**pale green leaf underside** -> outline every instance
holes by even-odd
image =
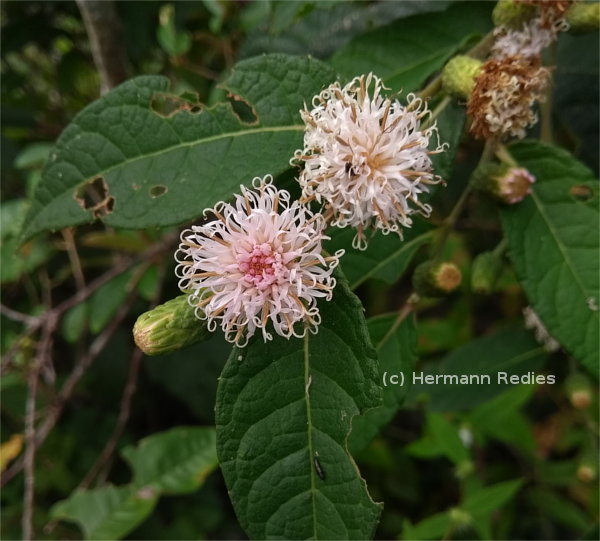
[[[501,214],[510,256],[514,264],[518,278],[531,304],[552,336],[558,341],[593,374],[598,374],[599,307],[599,235],[598,182],[587,168],[566,152],[552,146],[534,142],[523,142],[510,147],[511,153],[518,163],[531,171],[537,179],[532,194],[519,204],[502,209]]]
[[[77,523],[83,528],[85,540],[96,540],[120,539],[146,518],[152,511],[158,498],[156,493],[139,491],[130,486],[116,487],[110,485],[89,491],[79,490],[72,494],[69,499],[60,502],[51,509],[51,517]]]
[[[198,427],[177,427],[168,431],[155,434],[144,439],[135,447],[128,447],[122,450],[122,454],[129,464],[134,473],[133,484],[137,487],[145,487],[150,486],[163,493],[174,494],[188,493],[198,489],[203,483],[207,475],[217,467],[216,444],[216,437],[214,428]]]
[[[50,513],[53,518],[77,523],[81,526],[85,539],[94,540],[121,539],[143,522],[152,511],[161,494],[184,494],[199,489],[207,475],[217,467],[215,428],[209,427],[177,427],[167,431],[154,434],[144,439],[136,447],[130,446],[121,451],[133,471],[133,480],[130,484],[118,487],[110,485],[88,490],[76,490],[69,498],[54,505]]]
[[[353,416],[379,403],[380,396],[375,353],[370,343],[360,303],[348,289],[343,278],[337,284],[333,301],[320,303],[322,321],[317,334],[289,341],[278,337],[265,345],[259,336],[243,349],[234,349],[223,371],[218,388],[216,413],[218,455],[230,496],[241,524],[252,539],[367,539],[373,536],[381,508],[372,501],[345,444]]]
[[[99,177],[107,183],[109,196],[114,198],[114,208],[102,218],[106,224],[119,227],[140,228],[177,224],[200,216],[204,210],[220,200],[228,199],[243,184],[248,184],[254,176],[276,175],[289,168],[289,160],[295,149],[301,147],[304,127],[298,113],[304,102],[335,78],[333,70],[315,59],[273,54],[240,62],[224,85],[226,89],[247,102],[257,117],[257,123],[243,123],[226,102],[196,113],[181,109],[170,116],[159,115],[151,106],[159,96],[168,95],[169,80],[158,76],[143,76],[128,81],[82,111],[61,135],[45,169],[22,235],[27,238],[47,229],[55,229],[92,221],[92,210],[82,208],[75,198],[78,188]]]

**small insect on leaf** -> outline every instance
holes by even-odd
[[[324,481],[326,477],[325,472],[322,467],[319,461],[318,457],[318,453],[315,453],[314,460],[314,464],[315,470],[319,478]]]

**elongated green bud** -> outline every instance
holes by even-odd
[[[462,280],[462,275],[455,263],[447,262],[436,263],[431,261],[427,261],[419,265],[415,270],[412,281],[416,292],[421,296],[426,297],[442,297],[452,292],[458,288]]]
[[[566,19],[572,31],[576,33],[583,33],[600,29],[600,3],[596,2],[591,2],[587,3],[583,2],[578,2],[569,9],[566,15]]]
[[[474,259],[471,270],[471,287],[474,292],[482,294],[490,294],[494,289],[496,283],[502,271],[503,265],[501,257],[492,252],[485,252],[480,254]]]
[[[442,85],[444,89],[448,94],[467,100],[470,96],[475,85],[475,80],[483,63],[476,59],[467,56],[459,55],[453,58],[447,63],[442,72]]]
[[[492,14],[492,18],[495,26],[504,26],[513,29],[517,29],[521,28],[523,24],[530,20],[535,14],[536,10],[535,6],[522,2],[511,0],[499,0],[494,8]]]
[[[209,338],[210,333],[207,328],[207,322],[198,319],[194,313],[194,309],[187,303],[187,295],[181,295],[139,316],[133,328],[133,334],[136,345],[147,355],[161,355]]]

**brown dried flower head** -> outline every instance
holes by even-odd
[[[500,59],[489,59],[482,67],[476,79],[475,86],[468,103],[468,114],[472,117],[471,132],[477,138],[486,139],[494,137],[512,136],[520,138],[525,137],[526,129],[537,122],[537,116],[532,108],[535,102],[544,100],[544,91],[550,80],[550,70],[541,66],[539,58],[526,58],[522,56],[512,56]]]

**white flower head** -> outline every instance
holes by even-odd
[[[420,122],[430,113],[425,103],[413,94],[407,95],[408,105],[404,106],[398,101],[383,97],[381,93],[384,87],[380,78],[371,74],[357,77],[342,88],[336,81],[313,99],[311,111],[306,107],[300,112],[305,124],[304,149],[296,151],[292,164],[305,163],[299,178],[304,202],[314,200],[324,204],[326,219],[337,227],[355,226],[358,231],[352,245],[363,249],[367,246],[363,231],[368,227],[382,230],[384,234],[395,232],[401,235],[401,227],[411,227],[411,214],[417,212],[425,216],[430,215],[431,207],[419,201],[419,194],[428,191],[428,185],[442,181],[432,171],[431,154],[443,151],[445,146],[438,144],[434,151],[429,150],[430,138],[438,133],[435,124],[423,130]]]
[[[568,25],[564,19],[560,19],[551,25],[544,25],[539,17],[531,20],[523,24],[522,28],[518,30],[513,30],[502,26],[495,28],[494,33],[496,39],[492,49],[492,56],[497,59],[502,59],[514,56],[522,56],[528,58],[538,57],[544,49],[557,39],[558,32],[568,30]]]
[[[550,335],[537,314],[532,307],[528,306],[523,309],[526,329],[527,328],[533,330],[536,338],[539,343],[541,343],[548,352],[554,352],[560,350],[560,344]]]
[[[284,190],[278,190],[272,183],[272,178],[269,174],[264,179],[254,178],[252,190],[241,186],[241,192],[231,204],[221,202],[205,212],[213,215],[217,219],[181,232],[181,245],[174,256],[179,264],[176,269],[180,289],[189,294],[188,301],[199,319],[208,319],[208,328],[212,331],[220,324],[227,340],[242,348],[257,329],[261,329],[265,341],[273,339],[267,328],[270,320],[276,333],[287,338],[304,336],[307,330],[315,333],[320,320],[317,299],[323,297],[330,301],[336,281],[331,275],[343,251],[327,257],[321,254],[323,240],[329,238],[323,234],[326,225],[322,215],[312,213],[297,201],[290,203],[290,194]]]

